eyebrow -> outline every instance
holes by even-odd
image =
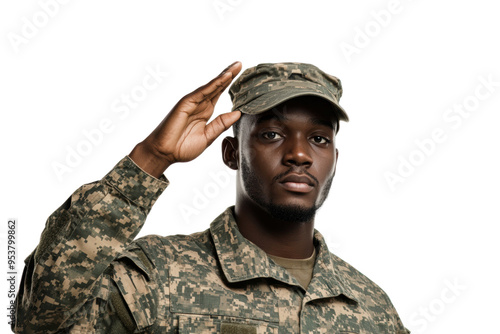
[[[281,114],[273,113],[269,113],[269,114],[261,116],[257,119],[256,124],[260,124],[269,120],[273,120],[272,119],[279,121],[283,121],[288,120],[288,118]]]
[[[271,113],[266,115],[261,116],[256,120],[256,124],[260,124],[270,120],[285,121],[289,119],[285,116],[286,115],[275,113]],[[330,121],[325,120],[316,118],[313,119],[308,122],[316,125],[320,125],[325,126],[333,130],[335,129],[334,125],[332,120]]]
[[[333,130],[334,130],[334,128],[333,121],[328,121],[320,119],[316,119],[316,118],[311,121],[312,124],[321,125],[328,127]]]

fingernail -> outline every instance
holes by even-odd
[[[224,75],[231,67],[237,63],[239,62],[237,61],[233,63],[224,69],[220,74],[220,75]]]

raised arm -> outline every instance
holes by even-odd
[[[163,174],[167,167],[176,162],[189,161],[201,154],[222,132],[230,127],[241,116],[238,111],[220,115],[208,123],[216,103],[222,92],[241,69],[241,64],[237,61],[208,83],[182,98],[161,123],[146,139],[135,147],[128,157],[123,158],[103,179],[80,187],[48,219],[38,245],[35,250],[27,259],[16,301],[16,321],[11,328],[17,333],[46,333],[67,332],[71,329],[89,333],[100,326],[113,325],[117,319],[122,319],[112,299],[113,291],[120,282],[119,272],[132,277],[137,273],[124,272],[126,266],[112,264],[133,240],[142,227],[146,218],[154,203],[169,183]]]

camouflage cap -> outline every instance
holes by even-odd
[[[250,114],[258,114],[270,109],[289,99],[300,96],[307,95],[311,95],[318,96],[327,100],[333,105],[339,119],[347,122],[349,119],[345,111],[339,104],[339,100],[342,94],[342,90],[341,81],[337,78],[324,72],[312,64],[292,62],[285,62],[283,63],[263,63],[251,68],[245,70],[230,87],[229,92],[233,105],[232,111],[239,110],[243,113]]]

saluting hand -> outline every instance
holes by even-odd
[[[235,111],[222,114],[207,124],[213,113],[215,105],[222,93],[241,70],[241,62],[235,62],[224,70],[216,77],[209,82],[184,97],[177,103],[153,132],[142,142],[137,145],[129,155],[132,160],[144,170],[157,178],[173,163],[191,161],[197,157],[221,134],[235,123],[241,115],[241,111]]]

